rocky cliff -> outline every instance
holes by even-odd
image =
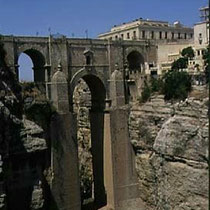
[[[40,124],[39,120],[33,119],[34,114],[29,114],[36,103],[36,99],[23,95],[23,88],[18,82],[14,72],[11,68],[7,66],[6,59],[6,52],[5,52],[2,44],[0,42],[0,209],[14,210],[25,209],[43,209],[47,202],[47,182],[43,171],[48,168],[49,164],[47,153],[48,144],[47,141],[47,129]],[[42,116],[42,112],[38,114]],[[28,99],[30,100],[26,103],[25,103]]]
[[[193,209],[206,210],[208,207],[208,165],[207,161],[208,157],[208,117],[207,119],[208,100],[205,96],[206,88],[197,89],[197,87],[193,95],[184,101],[173,103],[164,101],[164,97],[160,95],[152,97],[151,100],[144,104],[132,104],[131,109],[129,122],[130,132],[130,136],[133,147],[136,153],[136,167],[138,174],[139,181],[140,197],[153,209],[167,210],[169,209],[184,210]]]

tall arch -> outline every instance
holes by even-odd
[[[45,81],[45,59],[42,53],[35,49],[31,49],[33,48],[25,50],[24,51],[20,53],[17,59],[18,60],[21,53],[23,53],[30,57],[32,61],[33,65],[33,74],[34,82],[37,83],[42,83],[42,85]],[[21,70],[18,70],[17,74],[19,75],[19,71]]]
[[[78,73],[78,75],[73,78],[70,85],[72,94],[73,95],[74,90],[80,78],[83,79],[89,88],[91,95],[91,108],[89,112],[90,123],[91,137],[91,142],[92,164],[93,171],[94,197],[94,202],[91,204],[97,209],[106,205],[106,193],[104,179],[104,110],[105,106],[106,90],[104,85],[100,78],[96,75],[88,72],[84,69]]]
[[[137,72],[135,71],[140,72],[142,71],[142,66],[144,63],[144,58],[138,51],[134,50],[135,51],[130,52],[127,57],[127,59],[129,66],[129,70],[132,71]]]
[[[96,109],[103,110],[105,106],[106,90],[105,86],[101,79],[99,77],[95,72],[91,72],[91,73],[85,68],[83,68],[75,74],[72,78],[70,82],[70,110],[72,110],[73,100],[73,93],[76,86],[78,82],[81,78],[86,82],[91,92],[92,108],[91,106],[92,111],[93,109],[96,110]]]

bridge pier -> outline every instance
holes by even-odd
[[[119,206],[123,201],[125,205],[127,200],[132,199],[138,198],[138,184],[137,177],[135,169],[134,154],[129,140],[128,123],[128,108],[125,104],[123,80],[122,74],[119,70],[115,70],[112,74],[110,82],[111,107],[105,111],[105,123],[104,136],[104,150],[105,172],[105,187],[107,191],[107,207],[116,210],[121,210],[123,206]],[[126,210],[129,209],[129,206],[124,206]]]
[[[64,73],[60,70],[55,73],[52,80],[52,87],[51,87],[53,103],[57,110],[57,113],[52,120],[51,125],[51,160],[52,176],[51,187],[52,197],[51,208],[59,210],[81,210],[80,185],[79,178],[78,157],[77,138],[76,117],[73,113],[69,112],[68,90],[67,81]]]

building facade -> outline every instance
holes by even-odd
[[[192,39],[193,37],[193,30],[192,28],[183,26],[179,21],[175,22],[172,25],[168,23],[170,22],[164,21],[157,21],[146,19],[146,20],[141,18],[133,21],[116,26],[116,25],[108,32],[100,34],[98,37],[101,39],[120,40],[118,39],[125,40],[157,40],[155,41],[162,40],[167,40],[186,39]]]
[[[201,21],[195,24],[194,27],[194,48],[195,52],[194,65],[196,65],[202,72],[204,69],[204,65],[203,56],[207,48],[209,41],[209,33],[208,29],[209,25],[208,18],[208,14],[209,8],[207,7],[202,7],[204,8],[200,8],[200,15]]]

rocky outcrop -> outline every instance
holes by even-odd
[[[47,129],[43,128],[31,119],[27,119],[24,114],[25,110],[23,97],[21,92],[22,88],[17,79],[12,69],[7,66],[6,59],[6,53],[0,43],[0,101],[0,178],[0,209],[3,210],[10,209],[14,210],[25,209],[43,209],[46,202],[47,195],[47,191],[43,185],[47,185],[43,171],[50,165],[46,153],[48,147],[47,138]],[[38,115],[42,115],[41,111]]]
[[[203,98],[199,99],[191,97],[182,102],[173,103],[165,102],[162,96],[155,96],[148,102],[142,105],[133,105],[131,109],[130,120],[130,133],[131,141],[136,152],[136,168],[138,173],[139,181],[140,196],[150,207],[163,210],[167,209],[181,209],[185,210],[192,209],[198,209],[203,210],[207,209],[208,203],[208,166],[207,162],[208,156],[208,129],[207,106],[207,99]]]
[[[20,135],[22,144],[25,149],[25,150],[27,153],[34,152],[42,151],[47,149],[47,146],[46,139],[44,139],[44,130],[38,125],[30,120],[24,119],[23,122],[23,129],[21,129]]]
[[[74,111],[77,115],[77,136],[78,146],[79,166],[80,182],[81,196],[82,202],[86,203],[90,201],[91,201],[92,196],[93,174],[92,160],[91,147],[91,139],[90,120],[89,113],[91,105],[91,98],[90,91],[87,85],[84,80],[80,80],[74,91]]]

